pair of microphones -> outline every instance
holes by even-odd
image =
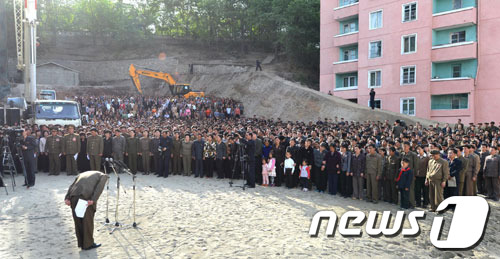
[[[126,165],[125,163],[119,160],[115,160],[112,158],[105,158],[105,162],[107,162],[110,166],[114,166],[115,165],[119,167],[119,168],[128,172],[130,172],[130,170]]]

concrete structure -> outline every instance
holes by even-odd
[[[41,64],[37,66],[37,84],[41,84],[59,86],[78,86],[80,82],[79,79],[79,71],[70,68],[53,62],[49,62],[47,63]]]
[[[456,122],[459,117],[465,122],[475,122],[496,121],[500,118],[497,114],[500,109],[500,83],[500,11],[500,0],[403,0],[399,1],[389,0],[321,0],[321,57],[320,90],[368,106],[370,88],[376,88],[376,105],[386,110],[446,122]]]

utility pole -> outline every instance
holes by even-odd
[[[8,79],[8,62],[7,41],[7,37],[6,14],[6,5],[5,1],[0,1],[0,35],[2,35],[0,38],[0,99],[2,99],[10,93],[10,89]]]
[[[36,99],[36,50],[37,46],[36,45],[37,39],[36,35],[37,17],[37,0],[24,0],[25,6],[24,5],[25,11],[24,30],[24,59],[25,69],[24,74],[25,82],[25,98],[28,103],[33,103]]]

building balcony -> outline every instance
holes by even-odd
[[[442,122],[449,123],[456,123],[457,119],[462,119],[463,121],[467,121],[472,116],[472,112],[471,109],[451,109],[449,110],[431,110],[430,115],[430,119],[435,120]]]
[[[355,3],[347,5],[346,5],[335,8],[334,7],[334,11],[333,16],[335,20],[339,21],[351,18],[357,16],[359,13],[359,3]]]
[[[345,73],[354,72],[358,70],[358,59],[353,59],[355,60],[350,60],[334,62],[333,64],[334,68],[334,72],[338,74],[341,73]]]
[[[353,45],[358,43],[359,33],[357,32],[352,32],[350,33],[341,34],[334,36],[333,42],[335,47],[337,47],[349,45]]]
[[[463,42],[459,43],[449,44],[433,46],[432,49],[432,62],[439,62],[455,60],[473,59],[477,59],[477,42]]]
[[[471,25],[476,24],[477,18],[477,11],[475,7],[469,7],[465,8],[449,11],[433,14],[433,29],[441,29],[450,28],[467,25]]]
[[[441,95],[446,94],[463,93],[472,91],[474,88],[474,79],[469,77],[462,77],[460,78],[447,78],[431,79],[431,95]]]

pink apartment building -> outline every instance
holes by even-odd
[[[321,39],[320,90],[362,105],[369,106],[369,93],[372,87],[376,92],[376,104],[378,108],[439,121],[455,123],[459,117],[464,122],[473,122],[500,121],[500,0],[321,0]]]

